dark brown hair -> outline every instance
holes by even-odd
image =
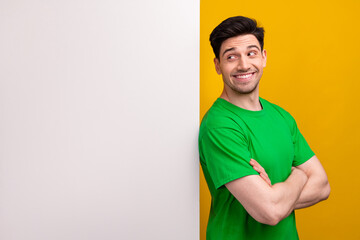
[[[256,20],[241,16],[235,16],[237,17],[232,17],[225,20],[218,25],[212,32],[210,36],[210,41],[215,55],[219,60],[220,49],[222,44],[226,39],[237,36],[247,34],[252,34],[256,37],[260,44],[261,50],[263,50],[264,42],[264,29],[261,27],[259,27]]]

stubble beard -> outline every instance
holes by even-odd
[[[257,88],[259,84],[260,80],[256,82],[254,86],[249,89],[247,89],[247,86],[245,86],[241,87],[241,84],[237,85],[235,85],[229,84],[225,82],[226,85],[234,92],[240,95],[245,95],[253,93]]]

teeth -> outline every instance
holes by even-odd
[[[245,75],[236,75],[236,78],[242,78],[240,79],[248,78],[253,74],[247,74]]]

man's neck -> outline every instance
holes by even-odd
[[[263,109],[259,100],[259,94],[258,90],[253,91],[252,93],[246,94],[228,94],[226,90],[224,89],[220,97],[237,106],[241,108],[246,109],[252,111],[259,111]]]

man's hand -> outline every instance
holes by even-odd
[[[292,167],[292,171],[297,170],[303,171],[309,178],[307,183],[304,188],[296,204],[295,209],[303,208],[308,207],[328,198],[330,192],[330,188],[325,171],[316,156],[314,156],[303,164],[296,167]],[[271,187],[271,181],[268,176],[264,168],[255,160],[251,158],[250,163],[253,169],[259,173],[261,178]]]
[[[293,168],[289,177],[283,182],[272,185],[264,169],[255,161],[251,161],[252,165],[263,176],[255,175],[250,175],[237,179],[225,184],[226,187],[231,193],[242,205],[249,214],[256,220],[261,223],[271,225],[276,225],[281,220],[288,216],[294,209],[295,204],[299,197],[308,179],[306,174],[301,169]]]
[[[265,170],[256,160],[252,159],[250,160],[250,164],[253,168],[253,169],[259,173],[261,178],[270,186],[272,185],[271,182],[271,181],[268,176],[268,175]]]

